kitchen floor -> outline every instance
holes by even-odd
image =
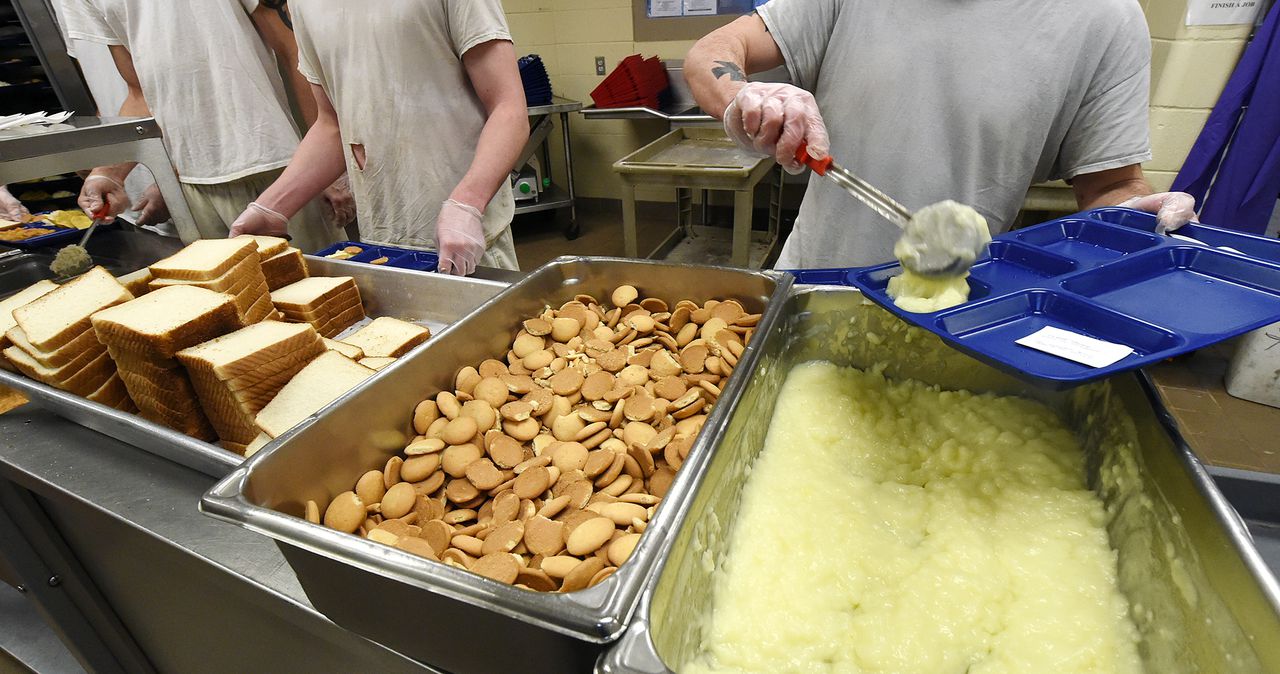
[[[598,199],[579,199],[576,217],[580,227],[580,236],[571,242],[563,235],[569,221],[568,211],[531,214],[517,217],[512,226],[519,263],[523,271],[531,271],[561,255],[624,256],[621,201]],[[676,216],[675,205],[643,201],[639,206],[637,217],[638,247],[643,255],[651,251],[675,228]]]

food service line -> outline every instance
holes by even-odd
[[[101,636],[125,632],[100,622],[92,631],[75,625],[87,611],[54,614],[55,620],[66,633],[79,636],[83,654],[105,671],[129,666],[140,650],[158,671],[255,670],[335,669],[351,663],[357,670],[398,671],[432,671],[422,665],[333,624],[312,607],[295,575],[270,539],[205,518],[194,507],[214,480],[36,409],[22,408],[0,418],[0,502],[36,546],[43,530],[61,535],[82,572],[53,557],[46,557],[47,574],[29,575],[35,567],[24,567],[24,576],[58,578],[57,582],[31,583],[29,590],[47,606],[58,606],[61,597],[78,597],[83,577],[92,577],[111,610],[136,642]],[[210,635],[214,635],[220,647],[211,647]],[[1280,559],[1269,559],[1274,571]],[[85,641],[88,630],[98,635]]]

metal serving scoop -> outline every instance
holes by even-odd
[[[86,230],[78,244],[66,246],[58,251],[53,262],[50,266],[55,275],[54,282],[59,283],[64,283],[87,272],[93,268],[93,261],[86,248],[88,241],[104,217],[110,212],[109,205],[104,198],[103,206],[91,215],[93,219],[91,224]]]
[[[850,171],[835,163],[831,157],[816,159],[807,154],[807,144],[803,144],[797,149],[796,159],[813,170],[817,174],[831,179],[852,196],[892,223],[905,231],[904,240],[931,239],[937,242],[940,234],[945,241],[947,232],[924,232],[912,229],[914,224],[912,212],[882,191]],[[908,268],[918,275],[936,277],[952,277],[964,274],[982,252],[990,238],[988,233],[984,242],[970,236],[971,241],[964,241],[961,236],[965,232],[956,232],[956,239],[947,242],[960,245],[935,245],[919,246],[915,248],[919,254]]]

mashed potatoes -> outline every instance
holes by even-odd
[[[1141,669],[1127,603],[1116,587],[1116,560],[1105,535],[1103,505],[1083,484],[1083,456],[1072,435],[1046,407],[1023,399],[938,391],[915,382],[892,383],[877,374],[812,362],[794,369],[781,392],[768,437],[745,488],[724,566],[715,573],[713,610],[700,655],[681,672],[862,672],[915,674],[1084,673],[1137,672]]]
[[[895,305],[907,311],[917,313],[928,313],[940,311],[963,303],[968,300],[970,290],[967,279],[968,273],[961,276],[936,278],[920,276],[904,268],[900,275],[889,279],[886,291],[890,298],[894,299]]]

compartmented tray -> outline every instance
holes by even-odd
[[[1134,369],[1219,342],[1280,319],[1280,242],[1199,224],[1186,225],[1173,236],[1157,236],[1155,215],[1124,208],[1104,207],[998,236],[971,269],[969,302],[937,313],[913,313],[898,308],[886,292],[889,279],[902,273],[898,262],[848,271],[842,280],[834,270],[815,270],[846,285],[857,287],[870,299],[908,321],[937,334],[953,346],[1006,371],[1055,388],[1064,388]],[[1106,367],[1093,367],[1015,343],[1048,326],[1131,348],[1131,353]]]
[[[366,310],[372,316],[390,316],[426,325],[435,332],[463,317],[505,288],[505,283],[461,277],[410,273],[400,269],[383,269],[377,266],[308,257],[307,262],[311,274],[317,276],[352,276],[359,287]],[[244,458],[215,444],[200,441],[144,419],[57,389],[8,370],[0,370],[0,383],[20,391],[34,403],[50,410],[69,420],[215,478],[221,478],[244,462]],[[330,405],[335,405],[380,378],[381,372]]]
[[[83,230],[71,228],[58,228],[51,224],[37,223],[19,225],[18,229],[47,228],[55,228],[57,231],[23,240],[0,240],[0,246],[5,246],[27,250],[56,246],[68,245],[77,241],[79,237],[83,235]]]
[[[387,261],[376,266],[382,266],[419,271],[435,271],[438,264],[438,256],[435,252],[414,250],[395,247],[344,241],[335,244],[315,253],[316,257],[338,260],[338,258],[326,258],[331,254],[349,246],[361,248],[362,252],[351,257],[340,260],[361,263],[371,263],[375,260],[385,257]]]

